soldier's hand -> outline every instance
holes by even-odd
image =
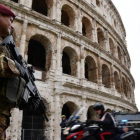
[[[29,109],[32,111],[38,111],[40,104],[41,101],[39,97],[30,97],[29,100],[28,105],[29,103]]]

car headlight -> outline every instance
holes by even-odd
[[[65,130],[63,132],[64,135],[68,135],[69,133],[70,127],[69,127],[65,128]]]

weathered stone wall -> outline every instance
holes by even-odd
[[[98,1],[100,0],[83,0],[79,1],[73,0],[70,1],[66,0],[47,0],[45,1],[47,5],[46,11],[47,17],[39,12],[43,12],[39,9],[32,9],[32,2],[36,2],[33,0],[19,0],[18,2],[15,0],[0,0],[1,3],[11,8],[17,15],[14,23],[15,27],[15,33],[14,37],[20,52],[28,62],[28,46],[31,39],[39,42],[44,46],[46,55],[45,70],[36,69],[36,74],[35,72],[37,86],[45,102],[48,109],[47,114],[49,121],[44,123],[44,130],[48,130],[44,135],[48,136],[50,140],[60,140],[60,134],[61,130],[60,126],[62,110],[64,106],[68,107],[70,114],[79,107],[86,107],[80,119],[84,121],[88,118],[96,119],[97,117],[91,107],[95,102],[103,102],[107,109],[113,109],[117,111],[124,109],[127,109],[131,111],[137,111],[134,95],[135,82],[130,72],[130,68],[131,64],[125,41],[125,30],[119,14],[110,0]],[[20,140],[21,136],[23,112],[13,108],[10,127],[6,130],[7,140]],[[69,63],[70,70],[70,74],[63,73],[63,66],[66,65],[61,63]],[[62,61],[65,52],[70,61]],[[67,17],[68,21],[66,21],[61,19]],[[60,16],[62,12],[64,16]],[[33,5],[37,7],[37,4]]]

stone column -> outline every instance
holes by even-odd
[[[101,86],[102,86],[102,72],[101,59],[99,55],[98,58],[98,85]]]
[[[97,27],[96,20],[94,19],[92,19],[93,29],[92,33],[93,35],[93,42],[98,42],[97,31]]]
[[[80,60],[78,60],[77,63],[77,77],[80,78],[80,72],[81,68],[80,64]]]
[[[87,106],[87,101],[86,103],[87,99],[85,95],[83,95],[82,98],[82,104],[83,106],[81,107],[85,107],[82,113],[82,120],[84,123],[87,119],[87,111],[88,107]]]
[[[115,89],[115,85],[114,72],[114,67],[112,63],[111,65],[111,87],[114,91]]]
[[[77,18],[78,16],[77,22],[78,26],[78,30],[77,30],[81,35],[82,33],[82,20],[81,9],[79,7],[78,11],[78,15]]]
[[[57,1],[56,6],[56,20],[59,21],[57,22],[61,24],[61,5],[60,1]]]
[[[26,42],[26,33],[28,22],[26,18],[23,23],[22,32],[21,38],[19,51],[22,56],[24,57],[25,48]]]
[[[130,96],[131,92],[131,86],[129,80],[127,78],[126,82],[127,86],[127,97],[130,101],[131,99],[131,94]]]
[[[10,134],[9,139],[12,140],[19,140],[21,137],[21,130],[22,116],[22,112],[18,110],[20,109],[18,109],[14,108],[12,111],[12,115],[10,125],[10,129],[9,127],[10,131]]]
[[[117,42],[114,42],[114,50],[113,48],[115,58],[119,59],[118,58],[118,53],[117,46]]]
[[[82,79],[85,78],[85,66],[84,68],[85,64],[85,61],[82,57],[81,62],[81,77]]]
[[[32,4],[33,0],[19,0],[19,3],[26,6],[26,7],[31,8],[32,8]]]
[[[103,16],[104,14],[105,16],[106,11],[105,11],[103,3],[104,1],[99,0],[100,2],[100,9],[102,10],[100,10]]]
[[[24,5],[25,1],[26,0],[19,0],[19,4],[20,4]]]
[[[132,100],[132,101],[135,105],[135,99],[134,88],[131,90],[133,90],[132,93],[132,98],[131,96]]]
[[[57,39],[57,70],[58,70],[62,72],[62,56],[61,43],[61,34],[58,34]]]
[[[56,63],[57,59],[56,61],[56,50],[52,50],[52,55],[51,66],[51,70],[55,71],[56,65],[57,61]]]
[[[28,5],[27,6],[27,7],[32,8],[32,6],[33,0],[26,0]]]
[[[78,18],[79,17],[75,16],[75,30],[78,31],[79,29],[78,22]]]
[[[54,102],[55,100],[55,110],[54,125],[54,140],[60,140],[61,138],[61,129],[60,125],[61,119],[61,108],[60,99],[60,95],[57,93],[56,93],[54,98],[55,98]]]
[[[80,78],[83,79],[85,78],[85,61],[84,50],[84,46],[81,46],[81,51],[80,49],[81,53],[80,51],[81,59],[81,66],[80,70],[81,74]]]
[[[96,6],[96,0],[91,0],[91,4],[95,6]]]
[[[106,15],[106,5],[105,8],[103,2],[104,1],[100,2],[102,9],[102,13],[105,18],[107,18]]]
[[[106,51],[110,52],[109,39],[108,30],[104,30],[105,34],[104,32],[105,39],[104,42],[106,50]]]
[[[122,72],[120,70],[120,77],[121,89],[121,97],[124,98],[124,93],[122,83]]]
[[[56,0],[54,0],[53,3],[53,5],[51,11],[51,16],[50,14],[51,19],[56,19],[57,15],[57,4]]]

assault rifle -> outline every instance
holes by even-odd
[[[32,97],[39,97],[40,101],[39,108],[39,112],[43,115],[47,122],[48,120],[48,119],[46,115],[46,107],[38,90],[36,86],[34,80],[35,82],[35,78],[33,74],[35,72],[32,66],[29,67],[27,64],[27,63],[19,53],[19,52],[13,39],[12,35],[11,35],[7,37],[3,40],[2,45],[6,46],[6,47],[8,50],[11,56],[20,72],[21,77],[26,81],[26,84],[24,93],[22,98],[23,98],[26,103],[28,103],[29,98]]]

